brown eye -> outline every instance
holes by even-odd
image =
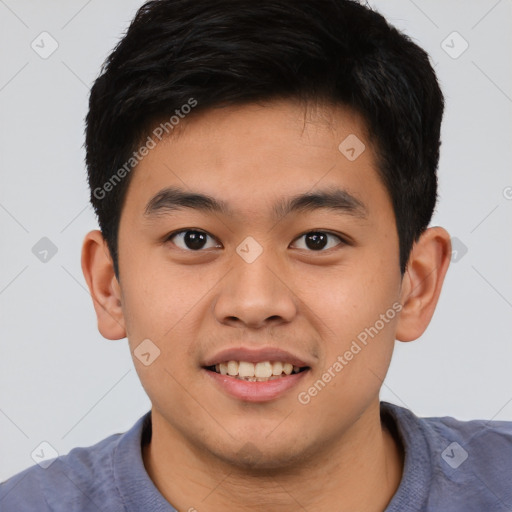
[[[214,239],[205,232],[197,230],[187,229],[176,232],[169,236],[168,240],[172,242],[181,249],[192,251],[198,251],[202,249],[214,247],[218,247],[220,246],[215,244],[208,246],[208,238]]]
[[[320,231],[311,231],[300,236],[297,240],[304,239],[303,246],[297,248],[304,249],[308,249],[313,251],[320,252],[327,247],[327,250],[340,244],[330,243],[329,238],[334,238],[338,239],[338,241],[343,243],[343,240],[338,236],[331,233]]]

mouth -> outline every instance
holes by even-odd
[[[290,376],[310,370],[310,366],[298,366],[286,361],[261,361],[255,362],[230,360],[213,365],[202,367],[206,370],[221,375],[248,382],[263,382],[282,379]]]
[[[300,385],[312,370],[311,359],[304,360],[291,352],[275,347],[261,347],[257,348],[245,347],[232,347],[221,351],[202,362],[201,367],[206,378],[222,393],[243,402],[266,402],[290,396],[293,389]]]

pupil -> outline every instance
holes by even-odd
[[[311,233],[306,236],[306,245],[311,249],[322,249],[327,243],[327,238],[326,234],[322,233]]]
[[[197,250],[202,248],[204,244],[207,236],[203,233],[198,231],[187,231],[185,235],[185,242],[187,246],[191,249]],[[327,243],[327,236],[323,233],[309,233],[306,237],[306,245],[311,249],[321,249],[325,247]]]
[[[191,249],[201,249],[204,244],[206,239],[206,235],[204,233],[196,231],[187,231],[185,235],[185,242],[187,246]]]

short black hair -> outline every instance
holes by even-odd
[[[385,20],[377,11],[352,0],[163,0],[153,0],[141,6],[126,33],[105,61],[91,91],[86,124],[86,160],[92,203],[119,277],[117,242],[120,217],[132,170],[141,157],[140,145],[145,139],[149,145],[151,129],[159,122],[166,133],[171,133],[178,117],[217,107],[278,99],[295,99],[341,105],[351,108],[363,118],[377,158],[379,174],[392,200],[399,240],[400,268],[404,274],[412,245],[429,225],[437,199],[437,177],[444,98],[426,52]]]

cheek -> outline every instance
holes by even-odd
[[[191,334],[197,330],[196,321],[193,310],[202,306],[198,302],[205,292],[201,290],[197,293],[191,293],[187,296],[174,290],[190,290],[180,283],[179,279],[158,279],[146,278],[141,274],[126,283],[126,300],[123,306],[126,321],[128,341],[134,365],[142,385],[154,405],[161,410],[169,409],[171,405],[181,403],[186,397],[183,392],[184,387],[188,389],[190,377],[195,369],[195,342]],[[147,352],[151,353],[148,359],[143,356]],[[182,408],[182,413],[186,414],[187,408]]]
[[[304,298],[304,303],[325,324],[322,330],[327,336],[342,340],[356,336],[366,328],[374,325],[379,319],[399,298],[399,286],[400,280],[398,271],[394,272],[387,266],[387,271],[375,270],[376,266],[361,264],[362,269],[354,268],[345,268],[323,274],[319,273],[314,279],[308,280],[308,285],[303,285],[298,293]],[[390,322],[387,322],[385,331],[389,330]]]
[[[328,400],[334,395],[343,395],[343,400],[358,401],[373,396],[377,393],[388,368],[394,346],[396,326],[401,306],[399,302],[400,276],[398,260],[392,252],[387,260],[374,249],[360,258],[358,262],[311,282],[316,292],[310,296],[310,305],[315,315],[323,321],[317,324],[322,333],[325,358],[320,366],[317,377],[324,381],[329,381],[328,390],[319,401]],[[324,374],[330,371],[335,377]]]
[[[125,275],[121,276],[124,299],[123,304],[123,310],[126,322],[128,337],[153,337],[157,340],[168,337],[171,330],[178,326],[191,310],[197,305],[208,290],[208,283],[203,280],[198,279],[197,273],[191,268],[178,268],[159,258],[144,257],[136,258],[132,256],[125,261]]]
[[[144,265],[133,265],[123,281],[123,308],[129,344],[137,371],[145,389],[150,396],[158,395],[163,387],[168,394],[179,388],[173,377],[180,383],[187,381],[197,365],[197,346],[202,341],[195,336],[199,329],[201,320],[206,318],[209,298],[208,292],[212,287],[210,276],[206,279],[192,267],[176,269],[168,265],[146,259]],[[159,352],[158,357],[151,366],[145,367],[137,358],[137,348],[146,338],[155,344]]]

